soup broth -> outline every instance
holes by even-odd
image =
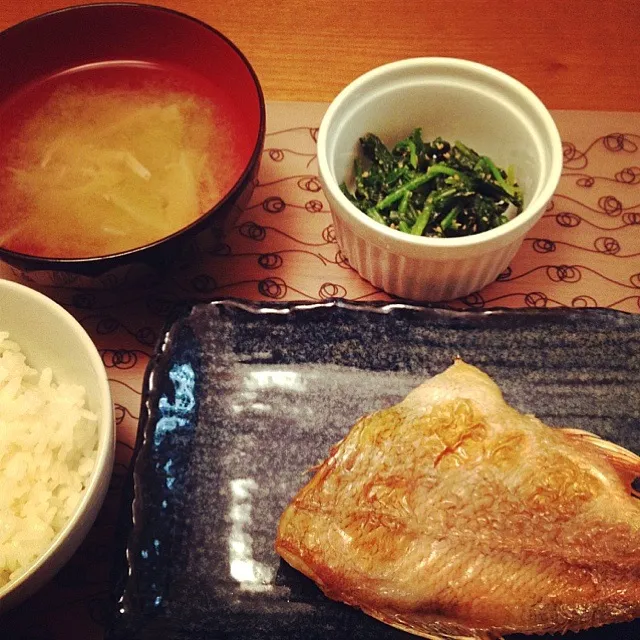
[[[238,150],[244,143],[231,106],[210,86],[179,70],[151,64],[106,64],[86,66],[29,86],[0,107],[0,246],[11,251],[52,258],[81,258],[118,253],[152,243],[189,225],[221,199],[240,177],[247,154]]]

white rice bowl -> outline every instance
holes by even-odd
[[[0,277],[0,391],[0,617],[40,589],[70,560],[93,526],[107,494],[113,471],[116,438],[114,409],[107,372],[101,354],[85,329],[66,309],[46,295],[27,286]],[[16,424],[29,425],[24,429],[17,429]],[[79,386],[87,390],[84,399]]]
[[[98,444],[97,416],[85,408],[85,391],[82,386],[68,383],[54,384],[52,369],[47,367],[40,372],[29,366],[18,344],[10,339],[7,332],[0,333],[0,588],[24,574],[48,548],[73,515],[86,488],[95,464]]]

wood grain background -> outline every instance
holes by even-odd
[[[330,101],[345,84],[374,66],[400,58],[437,55],[468,58],[497,67],[521,80],[537,93],[549,108],[636,111],[640,100],[640,37],[640,2],[636,0],[430,0],[289,0],[285,2],[269,0],[157,0],[154,4],[170,7],[205,21],[233,40],[248,57],[261,81],[267,101],[282,100]],[[0,30],[43,12],[78,3],[55,0],[8,0],[0,10]]]

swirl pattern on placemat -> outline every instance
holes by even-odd
[[[4,617],[0,637],[82,640],[101,639],[108,594],[108,574],[113,558],[113,532],[122,483],[136,439],[143,375],[163,326],[179,303],[229,297],[268,301],[321,301],[335,297],[361,301],[387,300],[391,297],[362,279],[349,265],[337,243],[330,213],[317,176],[316,146],[318,126],[327,105],[314,103],[276,103],[268,105],[268,129],[261,167],[252,199],[224,238],[220,238],[212,249],[192,248],[201,260],[172,274],[167,281],[129,290],[116,287],[117,283],[106,276],[101,291],[72,289],[76,277],[57,274],[48,286],[37,286],[76,315],[94,340],[106,365],[113,394],[118,435],[116,466],[109,495],[96,526],[64,572],[27,603]],[[445,305],[455,308],[526,307],[608,308],[640,313],[640,119],[634,114],[557,112],[553,113],[563,138],[564,172],[557,193],[507,269],[486,289]],[[3,275],[18,280],[23,277],[4,267]],[[74,633],[63,621],[74,619]]]

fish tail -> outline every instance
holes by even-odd
[[[640,456],[618,445],[603,439],[592,433],[577,429],[566,428],[562,430],[569,439],[576,443],[581,443],[590,448],[609,462],[630,492],[633,497],[640,498],[640,489],[635,481],[640,477]]]

